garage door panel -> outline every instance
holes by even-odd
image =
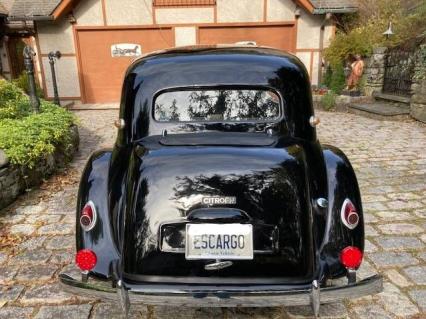
[[[199,30],[199,40],[200,44],[230,44],[241,41],[255,41],[257,45],[273,47],[283,50],[294,52],[295,48],[295,25],[279,25],[273,26],[267,25],[269,26],[246,26],[200,27]]]
[[[124,43],[137,44],[141,45],[142,54],[169,47],[174,45],[174,36],[171,28],[162,28],[161,30],[157,29],[138,29],[124,30],[118,29],[110,30],[106,29],[96,30],[91,29],[85,30],[78,30],[77,36],[79,49],[80,71],[82,82],[84,102],[89,103],[100,103],[115,102],[119,101],[124,74],[134,57],[111,57],[111,46],[115,44]]]

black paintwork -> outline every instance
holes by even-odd
[[[319,278],[322,283],[325,279],[344,275],[345,270],[339,262],[339,253],[345,246],[354,245],[363,250],[364,233],[361,201],[355,174],[348,160],[338,148],[318,144],[314,128],[308,122],[313,113],[308,75],[301,62],[295,57],[277,50],[251,47],[203,47],[196,49],[171,50],[139,59],[128,70],[124,82],[120,113],[127,126],[119,131],[116,143],[112,150],[101,150],[91,156],[82,176],[77,204],[77,249],[92,248],[98,256],[98,263],[92,273],[96,277],[119,279],[134,283],[146,281],[200,282],[215,283],[256,282],[260,284],[268,282],[303,285]],[[178,123],[155,122],[152,115],[153,97],[161,91],[179,87],[230,87],[266,87],[278,93],[283,101],[283,116],[279,121],[238,123],[232,122]],[[183,253],[185,224],[189,222],[218,223],[240,222],[254,224],[255,256],[253,261],[235,261],[231,267],[213,272],[204,270],[205,261],[186,261]],[[89,232],[83,232],[78,223],[81,209],[88,200],[94,201],[98,214],[97,226]],[[340,208],[347,197],[354,203],[360,215],[360,224],[353,230],[347,229],[340,220]],[[237,204],[208,207],[198,200],[204,195],[236,196]],[[316,200],[320,196],[329,200],[328,208],[317,207]]]

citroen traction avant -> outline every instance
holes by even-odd
[[[116,299],[117,293],[126,314],[132,304],[163,305],[181,305],[201,307],[247,307],[311,305],[315,316],[319,314],[320,304],[376,293],[382,291],[382,278],[378,275],[357,279],[357,270],[362,261],[364,245],[364,224],[360,193],[354,171],[345,155],[336,147],[318,143],[315,126],[319,123],[313,111],[309,78],[303,64],[294,56],[278,50],[250,45],[182,47],[149,54],[134,61],[128,69],[123,84],[116,143],[112,149],[102,149],[92,154],[83,172],[78,194],[76,233],[77,250],[76,262],[81,270],[81,278],[64,273],[60,274],[60,281],[68,291],[103,299]]]

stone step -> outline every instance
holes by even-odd
[[[411,98],[410,97],[394,95],[393,94],[389,94],[376,91],[374,91],[372,95],[376,100],[383,101],[393,102],[407,104],[405,105],[409,105],[410,103]]]
[[[348,112],[350,113],[357,114],[376,119],[387,120],[405,120],[409,118],[410,110],[409,106],[404,104],[397,104],[382,102],[377,102],[373,103],[362,103],[352,104],[348,106]]]

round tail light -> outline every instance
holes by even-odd
[[[353,203],[348,199],[346,199],[343,204],[341,210],[341,219],[343,223],[347,228],[352,229],[353,229],[358,225],[359,221],[359,216]]]
[[[92,229],[95,225],[96,223],[97,215],[94,203],[90,200],[84,207],[81,213],[80,218],[80,224],[83,230],[88,231]]]
[[[97,257],[95,253],[92,250],[88,249],[85,249],[78,251],[76,255],[75,261],[78,267],[83,271],[89,271],[93,269],[96,265],[97,261]]]
[[[363,254],[359,248],[352,246],[348,246],[341,251],[340,257],[340,261],[346,268],[353,269],[357,269],[360,265],[362,261],[363,255]]]

